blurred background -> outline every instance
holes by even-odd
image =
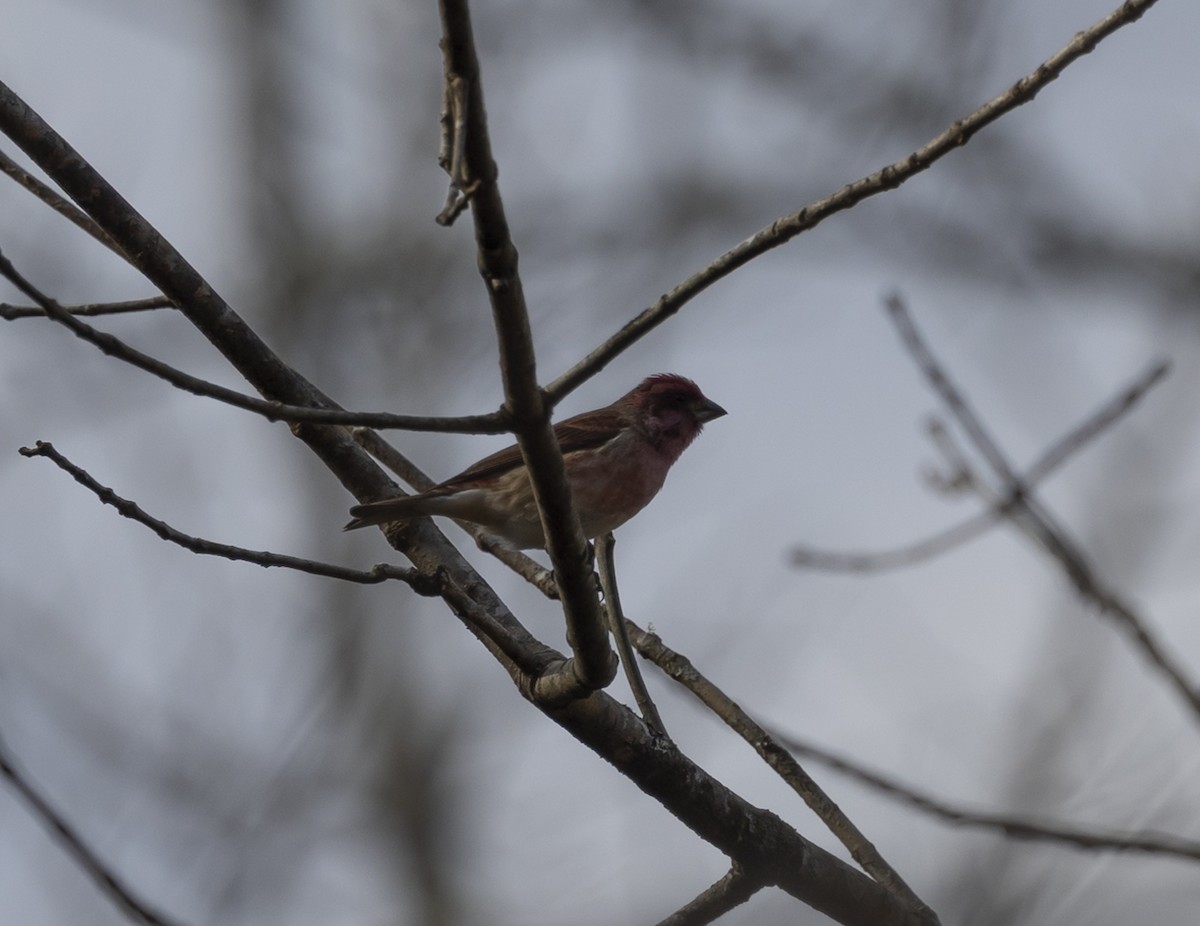
[[[922,429],[935,404],[882,312],[882,296],[896,289],[1012,458],[1024,465],[1157,358],[1173,361],[1173,375],[1139,409],[1044,485],[1044,496],[1114,583],[1200,678],[1200,438],[1195,398],[1200,369],[1199,6],[1166,0],[1016,112],[896,192],[864,202],[711,288],[562,403],[561,415],[607,403],[653,371],[684,373],[729,410],[680,461],[659,500],[617,534],[624,605],[765,723],[830,747],[958,803],[1108,826],[1200,834],[1200,751],[1196,722],[1121,638],[1077,600],[1057,568],[1008,527],[920,567],[861,577],[798,570],[788,564],[792,546],[874,551],[920,539],[977,511],[978,501],[933,493],[921,474],[938,460]],[[519,698],[507,677],[446,610],[395,585],[365,588],[191,555],[117,515],[45,461],[15,453],[41,438],[175,528],[210,539],[364,567],[395,557],[377,533],[341,534],[350,498],[284,426],[177,391],[36,319],[0,327],[0,735],[34,781],[147,901],[189,924],[590,926],[658,921],[724,873],[726,860]],[[475,268],[469,217],[448,231],[433,224],[448,185],[436,162],[441,71],[435,4],[378,0],[10,0],[0,35],[0,74],[178,247],[284,358],[348,408],[448,415],[494,410],[502,400],[490,316]],[[670,287],[770,221],[902,156],[1009,85],[1109,10],[1112,0],[888,2],[508,2],[474,8],[495,152],[533,318],[541,378],[548,382]],[[991,833],[949,829],[815,766],[810,770],[947,924],[1194,924],[1200,890],[1194,867],[1175,861],[1009,842]],[[149,284],[10,182],[0,184],[0,247],[28,277],[63,303],[146,297]],[[125,922],[8,790],[0,794],[0,901],[15,923]],[[817,821],[744,744],[651,669],[649,685],[680,747],[733,788],[844,857]],[[243,385],[179,316],[166,312],[101,320],[99,326],[198,376]],[[395,442],[431,475],[443,478],[504,443],[504,438],[397,434]],[[536,635],[562,646],[559,613],[446,525]],[[825,923],[826,919],[771,890],[721,920],[728,924]]]

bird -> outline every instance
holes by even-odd
[[[675,374],[654,374],[608,406],[567,418],[553,427],[564,461],[564,468],[584,535],[591,540],[619,527],[643,509],[661,489],[670,468],[701,431],[704,424],[727,414],[726,410],[705,396],[693,381]],[[434,514],[480,525],[512,549],[545,548],[545,540],[529,474],[516,444],[486,457],[455,476],[420,494],[371,502],[352,507],[346,531]]]

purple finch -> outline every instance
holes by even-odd
[[[591,539],[617,528],[643,509],[661,489],[669,469],[700,432],[703,424],[726,414],[724,409],[705,397],[693,381],[670,373],[651,376],[611,405],[566,419],[554,427],[575,505],[585,536]],[[429,515],[438,515],[478,524],[517,548],[544,548],[544,538],[528,472],[516,444],[481,460],[463,472],[419,495],[383,500],[353,507],[347,530]]]

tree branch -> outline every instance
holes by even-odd
[[[980,536],[1005,517],[1019,499],[1010,493],[1000,498],[997,504],[951,527],[919,541],[887,551],[846,553],[798,546],[790,554],[791,563],[797,567],[849,572],[873,572],[914,565],[943,554]],[[1163,360],[1156,363],[1087,419],[1049,447],[1021,477],[1021,485],[1031,487],[1039,483],[1133,409],[1150,390],[1164,380],[1170,369],[1170,362]]]
[[[431,417],[373,413],[351,412],[329,407],[299,407],[276,401],[265,401],[187,374],[131,347],[113,335],[96,330],[47,296],[21,275],[4,255],[0,253],[0,273],[23,293],[35,301],[48,317],[65,326],[82,339],[94,345],[106,354],[159,377],[182,390],[262,415],[271,421],[307,422],[422,431],[463,433],[502,433],[510,429],[504,412],[462,417]]]
[[[589,696],[546,711],[553,720],[610,763],[646,793],[664,805],[691,830],[723,852],[756,883],[774,885],[845,926],[937,925],[933,913],[915,910],[889,890],[810,842],[772,813],[753,806],[686,757],[670,739],[654,735],[636,715],[600,690]]]
[[[637,663],[626,625],[617,585],[614,550],[615,539],[611,530],[595,541],[599,573],[608,624],[618,649],[627,680],[642,717],[652,730],[666,736],[665,726],[649,693]]]
[[[327,563],[263,551],[257,551],[198,538],[179,531],[165,522],[151,516],[135,503],[118,495],[110,488],[103,486],[85,470],[70,461],[48,442],[37,441],[33,448],[21,447],[18,453],[28,458],[45,457],[98,497],[100,501],[115,508],[119,514],[147,527],[163,539],[195,553],[251,563],[264,567],[280,567],[315,575],[363,584],[376,584],[390,580],[402,580],[420,595],[435,596],[441,594],[443,584],[437,577],[421,573],[412,568],[380,563],[367,572]]]
[[[728,873],[683,907],[659,922],[658,926],[705,926],[749,900],[763,885],[746,876],[744,872],[735,866]]]
[[[806,804],[847,849],[858,864],[880,884],[933,924],[937,917],[883,858],[875,847],[835,803],[775,738],[718,687],[697,670],[690,660],[666,646],[658,635],[648,632],[626,619],[631,640],[639,652],[689,691],[750,745],[777,774],[803,799]]]
[[[968,482],[978,490],[985,490],[993,504],[1003,495],[1012,499],[1008,507],[996,506],[1059,564],[1079,595],[1126,633],[1147,660],[1162,676],[1190,709],[1196,719],[1200,721],[1200,691],[1139,614],[1114,591],[1105,586],[1078,545],[1016,473],[997,443],[922,338],[900,298],[893,295],[886,302],[888,312],[921,371],[1002,484],[1000,492],[985,489],[983,481],[971,474],[965,460],[959,455],[952,465],[969,475]]]
[[[671,317],[704,290],[766,252],[784,244],[833,215],[851,208],[865,199],[897,187],[928,168],[955,149],[966,144],[977,132],[1012,110],[1031,101],[1047,85],[1059,77],[1070,64],[1094,50],[1099,43],[1119,29],[1138,20],[1158,0],[1129,0],[1087,29],[1077,33],[1069,43],[1012,86],[964,118],[958,120],[907,157],[846,186],[792,214],[781,217],[724,254],[667,293],[545,388],[547,400],[552,406],[612,361],[615,357]]]
[[[173,309],[174,305],[161,295],[142,299],[118,302],[81,304],[61,307],[67,313],[77,316],[96,316],[122,314],[162,309]],[[14,320],[24,318],[45,318],[49,317],[44,309],[38,306],[16,306],[6,303],[0,303],[0,320]]]
[[[40,180],[31,174],[10,158],[7,154],[0,152],[0,171],[12,179],[23,188],[123,259],[125,255],[109,235],[91,218]]]
[[[133,891],[67,821],[33,785],[0,739],[0,774],[29,807],[35,817],[51,832],[66,851],[116,907],[129,919],[147,926],[178,926],[178,922],[155,910],[136,896]]]
[[[1030,817],[975,811],[941,800],[889,776],[870,770],[851,760],[802,740],[775,732],[774,736],[791,752],[816,761],[877,791],[953,825],[998,830],[1013,839],[1061,843],[1085,850],[1125,851],[1170,855],[1200,862],[1200,842],[1169,834],[1149,831],[1123,831],[1089,828]]]
[[[496,167],[492,157],[479,66],[475,50],[467,0],[440,0],[445,77],[451,99],[460,99],[466,113],[450,123],[466,135],[451,139],[451,151],[460,150],[461,176],[452,178],[456,183],[469,182],[480,273],[486,285],[494,316],[506,401],[523,458],[528,469],[558,587],[574,659],[566,665],[576,684],[556,687],[553,697],[582,697],[611,683],[617,669],[592,577],[591,550],[579,524],[563,464],[561,452],[550,423],[551,409],[537,383],[534,349],[516,254],[496,180]]]

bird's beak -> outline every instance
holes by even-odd
[[[727,414],[726,410],[714,402],[706,398],[702,398],[693,405],[693,412],[697,421],[703,423],[710,421],[723,416]]]

